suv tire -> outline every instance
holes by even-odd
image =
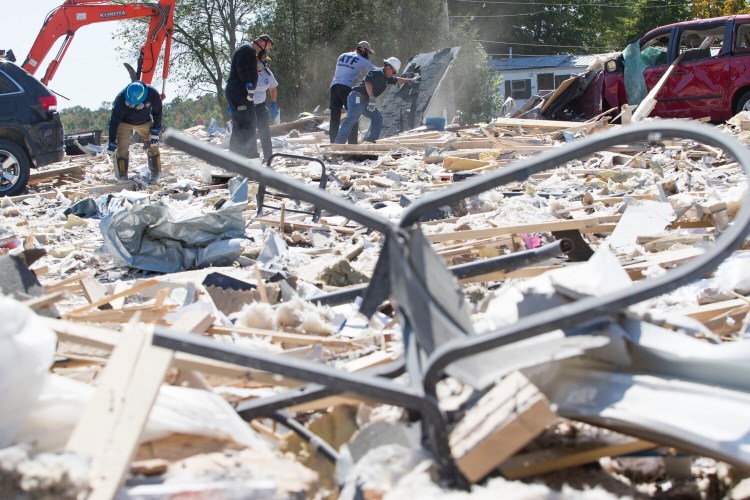
[[[31,162],[28,155],[24,149],[15,142],[5,139],[0,139],[0,196],[14,196],[19,194],[25,189],[29,179]]]
[[[741,96],[737,102],[734,112],[735,115],[745,110],[750,110],[750,91],[745,91]]]

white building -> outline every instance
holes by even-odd
[[[577,56],[573,55],[555,55],[551,56],[513,56],[503,59],[493,59],[491,63],[495,70],[501,74],[504,84],[500,92],[503,98],[512,97],[519,107],[533,95],[543,95],[557,88],[559,84],[571,76],[585,71],[602,56],[592,55]]]

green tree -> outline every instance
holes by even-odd
[[[467,123],[486,122],[497,113],[501,104],[500,99],[500,77],[490,64],[488,56],[481,44],[476,40],[477,30],[468,22],[463,22],[451,28],[451,37],[455,45],[461,46],[457,59],[454,63],[452,70],[456,108],[460,113],[461,123]]]

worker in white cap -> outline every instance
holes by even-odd
[[[330,121],[329,136],[332,143],[338,134],[342,107],[347,108],[347,98],[357,78],[363,71],[370,71],[376,68],[369,60],[369,55],[375,53],[367,41],[360,41],[355,51],[343,53],[338,57],[334,76],[330,86]],[[356,144],[358,131],[354,126],[350,135],[350,143]]]
[[[400,60],[395,57],[385,58],[383,68],[371,70],[360,84],[353,88],[347,98],[347,115],[340,127],[338,134],[333,142],[341,145],[345,143],[352,129],[356,125],[363,114],[371,120],[370,128],[364,139],[367,142],[375,142],[379,137],[382,127],[382,115],[375,105],[375,99],[384,92],[388,84],[413,83],[417,78],[404,78],[396,76],[401,66]]]

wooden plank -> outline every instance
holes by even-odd
[[[313,117],[305,118],[293,121],[270,126],[270,131],[272,136],[277,136],[284,135],[293,130],[320,122],[330,121],[330,116],[315,116]]]
[[[89,272],[84,272],[69,277],[52,283],[46,283],[42,285],[47,292],[52,292],[57,291],[69,285],[80,281],[93,275],[93,273]]]
[[[469,170],[486,166],[490,164],[490,162],[486,161],[462,158],[447,156],[443,158],[443,168],[448,171],[460,171]]]
[[[208,333],[229,335],[233,333],[245,336],[255,336],[268,337],[274,342],[297,345],[310,345],[319,344],[328,347],[337,347],[348,348],[355,344],[354,340],[340,338],[319,336],[319,335],[298,334],[255,328],[236,326],[213,326],[208,329]]]
[[[263,385],[296,386],[300,383],[272,374],[258,371],[235,365],[184,353],[176,353],[173,362],[173,366],[180,369],[199,371],[208,374],[256,382]],[[91,325],[44,317],[40,317],[46,324],[50,328],[57,333],[59,340],[102,349],[111,349],[119,343],[124,337],[123,333]]]
[[[560,83],[553,93],[545,98],[545,102],[541,109],[541,114],[545,113],[551,104],[558,98],[577,80],[577,76],[572,76]]]
[[[690,308],[672,311],[678,315],[687,316],[704,323],[739,307],[744,307],[748,305],[748,300],[739,298],[737,299],[731,299],[713,303],[705,304]]]
[[[40,180],[67,175],[84,175],[85,170],[81,164],[71,166],[52,169],[41,171],[32,171],[29,177],[29,183],[33,183]]]
[[[685,53],[679,55],[666,71],[660,79],[643,100],[638,105],[631,118],[632,123],[640,121],[648,116],[656,105],[656,96],[664,85],[675,68],[680,62],[684,54]]]
[[[519,372],[513,372],[502,380],[467,411],[464,417],[451,432],[449,439],[451,450],[459,468],[466,478],[473,483],[480,481],[508,458],[532,440],[557,418],[545,396],[524,376]]]
[[[554,265],[550,266],[527,267],[510,272],[496,271],[485,274],[459,280],[461,284],[477,283],[491,281],[502,281],[510,279],[526,279],[535,277],[545,273],[546,272],[563,267],[562,265]]]
[[[32,309],[42,309],[58,302],[67,296],[67,292],[63,291],[57,291],[22,301],[23,304]]]
[[[114,497],[124,481],[137,447],[138,441],[173,357],[174,351],[151,346],[152,332],[132,322],[125,333],[129,341],[119,343],[115,348],[106,367],[98,378],[98,385],[93,397],[86,407],[66,446],[66,450],[91,458],[89,475],[91,488],[88,500],[108,500]],[[204,321],[204,313],[184,314],[176,325],[179,331],[192,331],[194,326]]]
[[[512,457],[500,467],[504,478],[515,480],[552,472],[594,462],[603,457],[624,455],[652,449],[658,446],[655,443],[625,436],[620,436],[619,442],[609,443],[596,442],[591,444],[578,444],[575,449],[562,449],[540,450]]]
[[[515,225],[511,226],[497,227],[432,234],[426,235],[429,242],[457,241],[485,238],[506,234],[519,233],[548,232],[575,229],[580,230],[590,227],[596,226],[602,223],[610,221],[611,217],[590,217],[581,219],[565,220],[558,220]]]
[[[494,119],[493,124],[500,127],[520,127],[530,129],[536,128],[541,129],[559,130],[582,125],[581,122],[547,120],[519,119],[521,118],[501,118]]]
[[[82,313],[96,307],[109,303],[114,300],[123,297],[127,297],[157,285],[159,285],[159,281],[155,279],[150,279],[136,284],[128,289],[104,298],[80,308],[74,310],[69,312],[68,315],[74,315]]]
[[[106,295],[106,288],[97,281],[90,276],[82,279],[81,284],[82,290],[87,300],[91,303],[97,302],[103,299]]]

